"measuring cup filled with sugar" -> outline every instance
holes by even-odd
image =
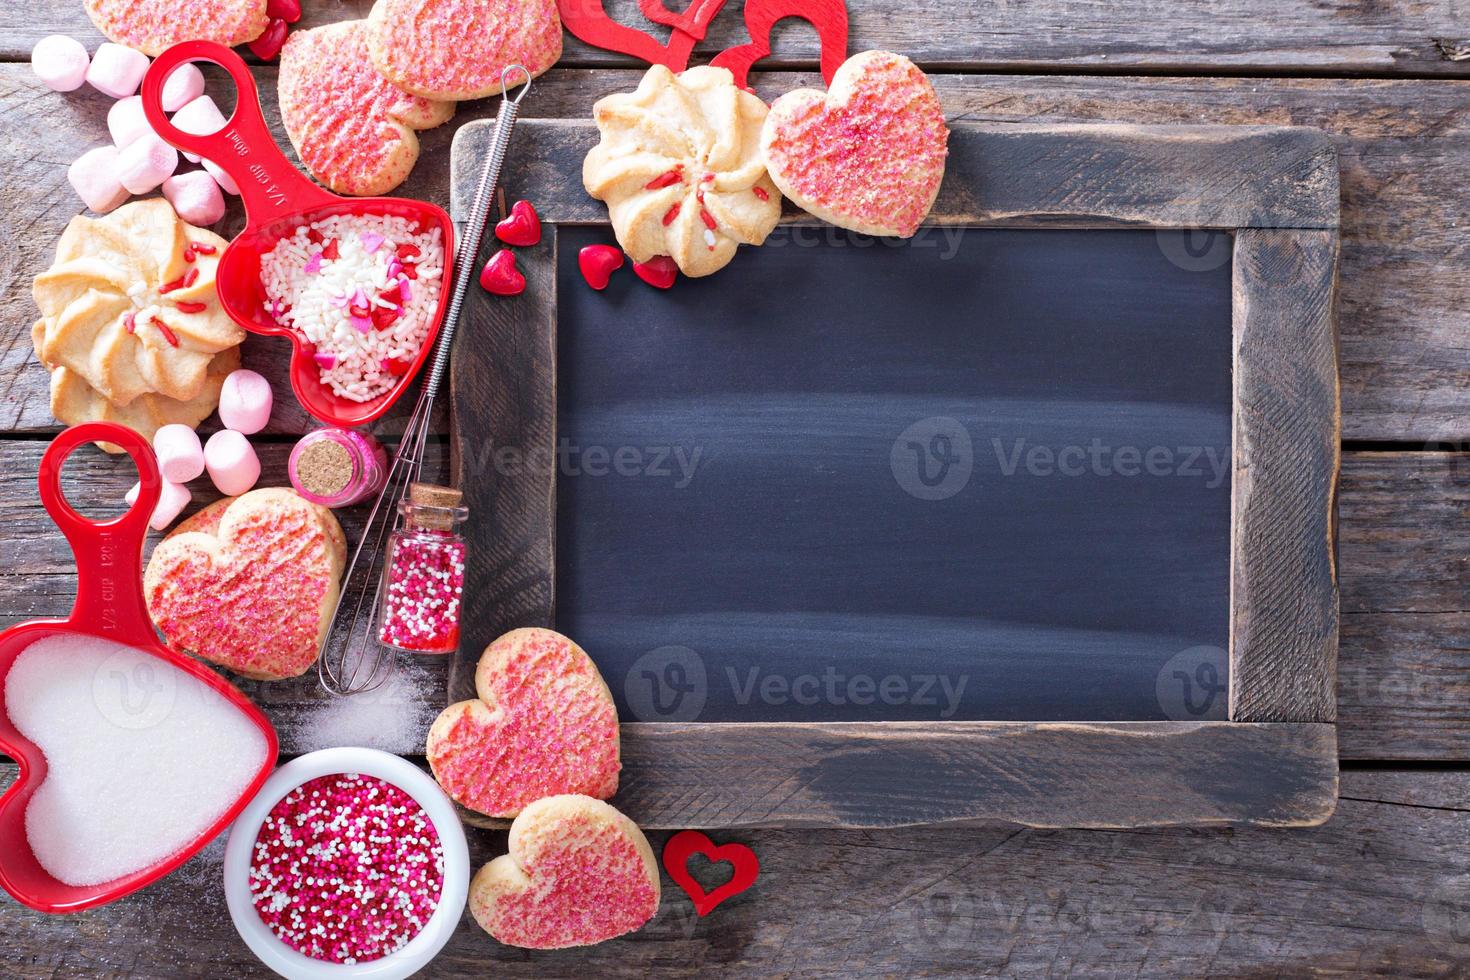
[[[140,92],[148,122],[162,139],[219,167],[238,185],[248,223],[223,254],[215,276],[222,308],[247,331],[290,339],[294,347],[290,375],[293,390],[304,408],[322,422],[348,428],[374,422],[401,396],[429,354],[445,314],[452,263],[453,225],[446,211],[429,203],[394,197],[346,198],[331,194],[300,174],[278,149],[262,115],[255,83],[243,60],[230,49],[208,41],[188,41],[169,48],[151,64]],[[193,60],[213,63],[228,72],[237,89],[236,108],[220,129],[208,135],[188,134],[172,124],[162,109],[162,87],[172,70]]]
[[[161,493],[161,478],[151,447],[138,433],[114,423],[92,422],[67,428],[48,447],[40,464],[39,489],[43,505],[69,542],[77,566],[77,595],[68,618],[27,622],[0,634],[0,751],[18,762],[19,777],[0,799],[0,885],[22,904],[49,913],[81,911],[135,892],[176,869],[224,830],[254,796],[275,766],[278,739],[269,721],[246,697],[212,670],[159,644],[142,596],[141,557],[149,519]],[[89,441],[121,445],[139,470],[140,490],[136,502],[123,515],[98,522],[80,515],[65,501],[60,482],[63,464],[72,451]]]

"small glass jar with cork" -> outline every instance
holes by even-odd
[[[293,486],[301,496],[310,501],[331,508],[350,506],[378,493],[383,487],[388,471],[386,451],[371,435],[353,430],[324,427],[307,434],[294,447],[288,462],[288,475]]]
[[[389,647],[410,652],[439,654],[455,652],[459,644],[461,603],[465,568],[466,540],[454,529],[468,517],[468,509],[462,505],[460,491],[427,483],[412,483],[408,499],[399,504],[404,525],[390,536],[385,557],[377,631],[379,641]]]

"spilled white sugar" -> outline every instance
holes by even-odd
[[[343,746],[375,748],[394,753],[421,752],[429,729],[440,710],[435,707],[436,690],[442,702],[442,678],[414,664],[399,662],[379,687],[350,697],[325,699],[304,718],[304,723],[293,739],[303,751]]]
[[[48,772],[25,812],[27,838],[41,866],[56,878],[75,887],[104,883],[156,864],[187,846],[238,799],[266,758],[264,735],[232,704],[196,678],[154,656],[99,638],[62,635],[38,640],[21,653],[4,679],[5,709],[18,730],[45,754]]]

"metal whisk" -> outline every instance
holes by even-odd
[[[370,691],[382,685],[394,671],[393,651],[377,641],[372,629],[381,594],[380,565],[388,538],[401,522],[399,504],[407,498],[410,485],[417,480],[422,464],[434,400],[444,375],[468,286],[475,274],[475,266],[519,106],[531,86],[531,73],[521,65],[510,65],[502,72],[502,97],[492,141],[454,259],[455,272],[449,303],[435,346],[431,368],[398,445],[384,486],[375,500],[360,541],[345,572],[341,590],[327,634],[319,650],[318,673],[322,686],[333,695],[346,696]],[[525,77],[520,89],[512,98],[506,79],[519,73]],[[351,603],[351,615],[342,615],[347,604]]]

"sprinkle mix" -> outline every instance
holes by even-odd
[[[380,642],[402,649],[423,652],[451,652],[458,648],[460,609],[465,563],[465,545],[454,535],[425,531],[403,536],[395,546],[386,575],[386,585],[379,635]]]
[[[158,315],[166,308],[162,305],[168,293],[195,286],[201,274],[195,263],[199,255],[214,255],[217,248],[206,243],[190,242],[183,249],[182,257],[189,267],[185,274],[158,287],[157,292],[159,303],[148,303],[148,288],[142,283],[135,283],[126,292],[134,307],[124,315],[123,323],[126,334],[135,335],[140,326],[149,325],[155,326],[168,344],[173,347],[180,347],[179,337]],[[208,307],[204,302],[177,301],[172,304],[180,313],[193,314],[205,312]]]
[[[250,874],[252,901],[262,921],[287,945],[307,956],[332,963],[351,964],[379,959],[398,951],[424,928],[437,907],[442,891],[444,864],[442,847],[433,824],[415,800],[399,788],[374,777],[350,773],[317,777],[292,790],[273,807],[257,835]]]
[[[262,256],[261,275],[267,310],[277,322],[297,330],[309,344],[323,381],[339,396],[357,402],[369,401],[390,391],[411,367],[427,337],[438,304],[443,266],[443,248],[438,228],[418,233],[407,219],[395,216],[336,215],[300,227]]]

